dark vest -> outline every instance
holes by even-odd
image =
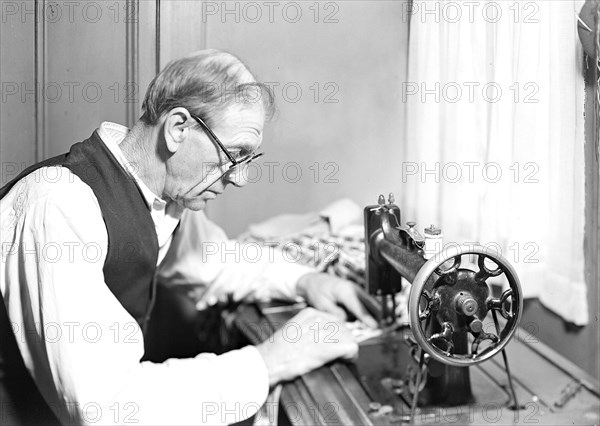
[[[108,249],[103,269],[105,283],[123,306],[145,331],[154,301],[156,261],[158,257],[158,241],[149,208],[136,184],[106,147],[95,131],[90,138],[72,146],[68,153],[51,158],[28,168],[0,190],[1,200],[19,180],[41,167],[52,166],[62,166],[67,168],[91,188],[97,198],[108,234]],[[20,424],[38,423],[45,424],[51,421],[49,409],[44,403],[25,367],[10,325],[3,298],[0,293],[0,404],[9,408],[0,411],[0,424]]]

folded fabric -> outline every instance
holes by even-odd
[[[330,204],[318,213],[290,214],[279,215],[257,224],[251,225],[248,231],[237,238],[241,241],[270,242],[278,242],[280,250],[289,251],[288,256],[297,259],[298,263],[312,267],[321,272],[328,272],[364,285],[365,266],[364,255],[364,228],[362,222],[362,209],[350,199],[340,199]]]
[[[314,213],[307,213],[305,214],[282,214],[271,218],[258,224],[250,225],[249,230],[251,237],[264,241],[285,239],[301,233],[320,231],[327,230],[326,225],[318,214]]]
[[[350,225],[354,225],[362,223],[362,211],[361,207],[351,200],[347,198],[344,198],[336,201],[330,204],[321,211],[319,215],[326,220],[329,225],[331,233],[337,234]]]

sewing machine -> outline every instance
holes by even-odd
[[[365,207],[366,279],[369,293],[378,297],[381,307],[380,321],[384,327],[396,325],[396,306],[395,295],[401,291],[404,281],[411,284],[408,308],[412,335],[406,335],[406,349],[418,364],[416,374],[411,374],[410,368],[401,380],[408,383],[404,397],[411,401],[411,419],[417,406],[432,406],[436,404],[456,406],[475,402],[468,367],[484,362],[501,352],[506,372],[512,400],[508,406],[512,409],[519,409],[506,353],[504,349],[516,332],[522,312],[522,292],[518,277],[509,263],[500,255],[477,245],[462,247],[454,245],[444,250],[440,230],[432,225],[421,234],[413,221],[402,226],[400,209],[393,202],[391,193],[388,202],[380,195],[377,205]],[[499,297],[494,297],[488,279],[501,276],[505,279],[507,287]]]
[[[321,368],[285,385],[277,400],[285,415],[282,422],[294,424],[437,424],[442,423],[471,424],[497,423],[502,424],[595,424],[599,422],[600,395],[597,381],[538,340],[533,330],[519,328],[523,307],[523,297],[519,280],[512,266],[499,254],[480,246],[443,245],[441,230],[432,225],[420,234],[414,222],[403,223],[400,210],[390,195],[387,201],[381,195],[377,204],[365,207],[366,287],[360,294],[367,309],[379,320],[383,334],[360,345],[359,360],[354,365],[338,362]],[[238,316],[240,323],[269,325],[282,324],[299,311],[297,307],[268,304],[255,307],[245,306]],[[408,284],[411,290],[408,299],[409,327],[397,323],[397,296]],[[249,336],[251,340],[260,340],[260,336]]]

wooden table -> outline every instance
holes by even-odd
[[[508,346],[507,351],[518,400],[522,410],[511,410],[508,406],[510,400],[507,376],[500,356],[470,368],[471,386],[475,399],[473,403],[451,407],[433,406],[418,408],[414,420],[415,424],[429,425],[448,424],[497,424],[501,425],[514,424],[555,425],[578,424],[592,425],[600,423],[600,394],[598,381],[538,340],[524,329],[520,329]],[[396,378],[415,362],[407,355],[405,339],[411,331],[407,328],[368,341],[360,347],[359,358],[356,364],[337,362],[314,371],[284,385],[281,392],[279,407],[286,413],[288,422],[295,425],[397,425],[409,422],[410,406],[398,388]],[[273,309],[272,305],[248,305],[240,308],[236,323],[252,342],[265,339],[255,331],[272,329],[274,324],[282,324],[298,312],[297,308]],[[373,409],[373,402],[386,406],[392,412],[384,413]]]

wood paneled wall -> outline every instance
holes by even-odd
[[[87,137],[103,121],[113,121],[130,125],[139,117],[141,100],[148,84],[160,68],[160,1],[119,0],[111,1],[4,1],[0,2],[2,12],[0,73],[2,80],[2,97],[0,105],[0,127],[2,163],[4,167],[1,179],[2,184],[14,177],[15,164],[20,169],[39,160],[64,152],[74,143]]]

